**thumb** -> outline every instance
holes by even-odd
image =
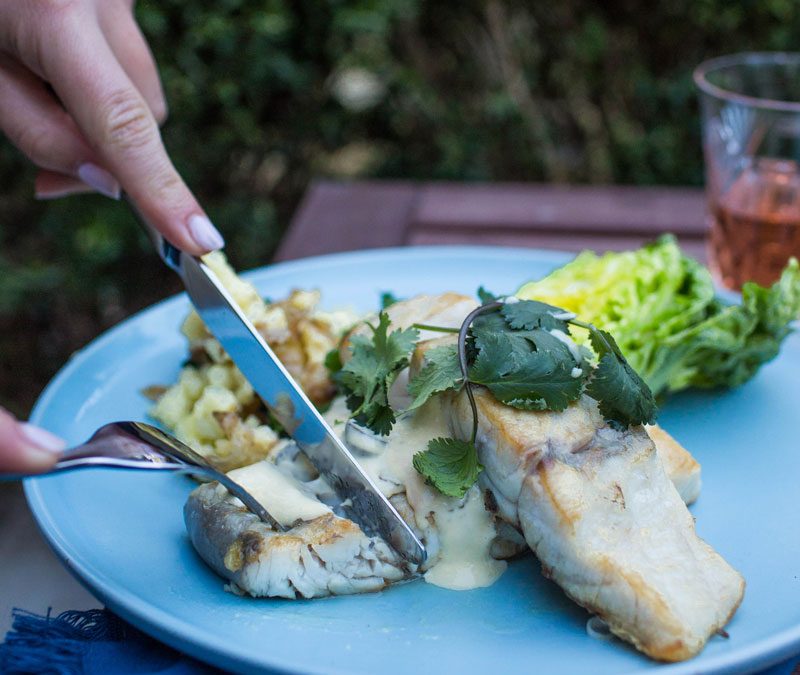
[[[0,408],[0,473],[7,472],[38,473],[46,470],[56,462],[61,451],[66,445],[62,440],[45,430],[27,423],[18,422],[10,413]]]

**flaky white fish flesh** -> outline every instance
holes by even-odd
[[[299,522],[286,532],[276,532],[248,510],[216,482],[197,487],[189,497],[184,510],[185,523],[193,545],[204,560],[221,576],[233,583],[232,589],[257,597],[310,598],[377,591],[408,576],[409,571],[391,548],[380,538],[366,536],[354,522],[331,513],[319,516],[308,522]]]

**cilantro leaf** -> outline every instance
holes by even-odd
[[[583,383],[583,377],[573,377],[571,373],[576,364],[571,357],[567,360],[550,351],[540,351],[522,347],[520,341],[502,333],[484,336],[482,346],[469,373],[470,381],[487,387],[500,402],[513,407],[528,410],[546,410],[561,411],[580,396]]]
[[[380,298],[381,310],[385,310],[392,305],[400,301],[392,292],[382,292]]]
[[[609,332],[597,328],[589,327],[589,336],[592,347],[597,357],[601,357],[607,353],[611,353],[623,360],[625,360],[624,356],[615,339]]]
[[[498,296],[487,290],[482,286],[480,286],[477,291],[477,295],[482,305],[498,300]]]
[[[347,405],[356,421],[381,435],[388,435],[396,419],[388,400],[388,392],[401,370],[408,366],[410,353],[418,338],[418,331],[414,328],[388,332],[390,320],[386,313],[381,312],[377,326],[368,325],[372,331],[371,339],[364,335],[355,335],[351,340],[350,346],[352,357],[336,375],[336,379],[346,394]]]
[[[412,461],[414,467],[427,481],[443,494],[452,497],[461,498],[477,480],[479,474],[483,468],[479,462],[477,450],[473,443],[449,438],[435,438],[429,442],[426,450],[415,454]]]
[[[556,343],[557,339],[548,332],[552,330],[559,330],[569,336],[569,327],[566,320],[557,319],[551,312],[564,313],[561,309],[534,301],[522,301],[517,303],[507,304],[500,309],[480,315],[474,320],[469,334],[468,353],[471,362],[476,355],[476,350],[480,350],[485,337],[503,333],[514,339],[526,340],[543,345],[538,349],[554,349],[562,353],[567,347],[563,342]],[[522,310],[511,310],[522,305]],[[548,308],[546,312],[540,308]],[[536,307],[527,307],[532,304]],[[546,347],[543,341],[547,341]]]
[[[434,394],[458,387],[463,380],[459,361],[457,344],[431,348],[425,355],[426,364],[409,382],[408,391],[414,398],[408,410],[413,410],[423,405]]]
[[[648,386],[628,363],[611,334],[594,328],[590,333],[591,344],[599,357],[599,361],[586,390],[589,395],[598,401],[600,411],[612,427],[619,428],[634,425],[653,423],[656,417],[657,407],[652,393]]]
[[[586,365],[583,356],[578,347],[579,358],[577,359],[568,345],[550,332],[546,330],[533,330],[531,331],[521,331],[512,333],[513,337],[519,335],[535,345],[537,351],[549,351],[560,360],[568,361],[572,367],[583,367]]]
[[[574,316],[557,307],[541,302],[533,300],[522,300],[514,303],[506,302],[500,310],[503,317],[511,328],[517,330],[532,330],[536,328],[541,328],[545,330],[557,329],[569,334],[567,322],[563,317]]]
[[[338,348],[333,348],[326,355],[324,362],[326,369],[334,376],[344,367],[341,358],[340,353]]]
[[[469,331],[469,341],[468,345],[479,350],[482,346],[482,340],[486,337],[500,333],[504,333],[510,330],[505,320],[502,316],[499,311],[495,310],[482,314],[475,318]]]
[[[376,352],[381,359],[388,364],[399,361],[404,358],[408,358],[419,337],[419,332],[413,328],[395,331],[388,333],[390,322],[389,315],[382,311],[379,316],[379,324],[377,328],[373,328],[373,341]]]
[[[363,424],[369,428],[375,433],[382,436],[388,436],[391,432],[393,426],[396,421],[396,417],[393,410],[385,397],[382,397],[382,401],[380,405],[374,405],[366,415],[356,417],[356,421]]]

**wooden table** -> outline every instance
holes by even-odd
[[[533,247],[574,251],[590,248],[600,251],[634,248],[664,232],[675,232],[687,253],[704,260],[705,202],[702,190],[694,188],[585,187],[526,184],[453,184],[449,183],[367,182],[338,183],[321,181],[311,184],[275,256],[277,261],[333,252],[389,246],[432,244],[488,244]]]
[[[700,189],[608,187],[561,187],[519,184],[485,185],[395,182],[366,182],[344,183],[316,182],[309,189],[276,254],[276,261],[346,250],[415,244],[497,244],[561,249],[575,251],[588,247],[600,250],[616,250],[638,246],[662,232],[675,232],[687,252],[703,258],[704,200]],[[50,604],[56,612],[66,609],[82,609],[98,606],[97,601],[72,578],[51,552],[34,523],[18,485],[0,484],[0,636],[9,628],[11,607],[16,606],[44,613]]]

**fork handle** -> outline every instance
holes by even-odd
[[[42,477],[82,468],[100,467],[145,470],[158,470],[198,472],[195,467],[176,463],[164,463],[156,464],[141,460],[105,457],[88,454],[62,458],[48,471],[36,473],[12,473],[0,472],[0,481],[7,482],[25,479]]]
[[[51,469],[42,473],[0,473],[0,480],[6,481],[46,475],[84,467],[107,467],[137,469],[167,469],[176,470],[183,467],[175,458],[162,454],[140,431],[135,423],[124,422],[104,425],[86,442],[63,451],[59,459]]]
[[[155,427],[143,423],[123,421],[107,424],[96,431],[88,441],[65,451],[59,460],[50,471],[38,474],[10,474],[0,473],[0,481],[12,480],[52,474],[87,467],[101,467],[150,470],[169,470],[202,475],[221,484],[264,522],[277,531],[286,530],[252,495],[226,475],[209,464],[204,458],[177,439]]]

